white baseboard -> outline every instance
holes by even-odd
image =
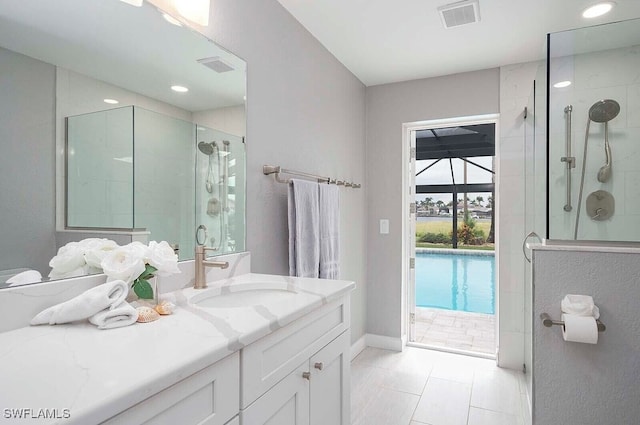
[[[351,345],[351,362],[356,357],[365,349],[367,345],[366,342],[366,334],[364,334],[355,342]]]
[[[403,351],[404,343],[402,338],[397,338],[386,336],[371,334],[366,334],[366,346],[396,351]]]

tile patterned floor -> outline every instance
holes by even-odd
[[[416,320],[415,327],[416,337],[415,342],[428,345],[459,350],[470,351],[491,355],[495,355],[496,348],[495,339],[495,315],[455,311],[431,308],[416,307]]]
[[[526,402],[524,375],[519,372],[498,368],[493,360],[472,357],[411,347],[406,347],[402,353],[368,347],[352,361],[351,396],[351,425],[530,425],[531,421],[525,418],[523,406]]]

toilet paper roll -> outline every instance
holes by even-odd
[[[565,341],[582,343],[597,344],[598,338],[598,331],[596,319],[592,317],[580,316],[568,314],[562,314],[561,319],[564,323],[562,334]]]

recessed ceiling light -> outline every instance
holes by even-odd
[[[186,87],[177,85],[173,85],[172,87],[171,85],[171,89],[176,92],[183,93],[188,92],[189,89]]]
[[[554,84],[553,87],[558,88],[562,88],[567,87],[572,84],[572,82],[567,80],[563,81],[561,81]]]
[[[584,10],[582,14],[583,18],[593,18],[601,16],[609,12],[613,7],[616,3],[609,1],[601,2],[593,5]]]
[[[170,23],[177,26],[181,27],[182,25],[182,23],[181,22],[170,15],[166,13],[163,13],[162,15],[165,20]]]
[[[107,98],[103,100],[105,102],[103,103],[112,104],[118,104],[119,102],[118,100],[114,99]]]

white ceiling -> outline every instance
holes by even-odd
[[[581,17],[582,10],[598,0],[480,0],[480,22],[450,29],[443,28],[437,8],[455,0],[277,0],[339,60],[367,86],[465,72],[542,59],[546,56],[546,33],[640,17],[640,0],[617,0],[617,6],[606,16],[588,20]]]
[[[186,28],[168,24],[154,6],[144,2],[143,7],[135,7],[116,0],[19,0],[12,1],[0,0],[0,46],[26,55],[115,85],[191,111],[199,111],[244,104],[246,65],[244,61],[221,48],[203,36]],[[218,56],[235,68],[230,72],[219,74],[198,63],[197,59]],[[174,83],[189,87],[189,93],[179,94],[169,89]]]

